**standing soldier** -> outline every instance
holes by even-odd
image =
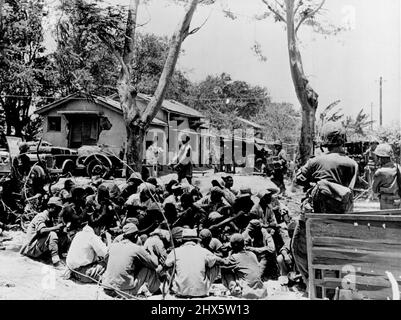
[[[14,158],[12,166],[13,166],[13,171],[15,176],[21,181],[28,175],[31,167],[30,160],[29,156],[27,154],[29,150],[29,145],[26,143],[21,143],[19,146],[19,155]]]
[[[325,125],[322,130],[322,138],[323,142],[322,146],[328,148],[328,152],[317,157],[310,159],[303,167],[299,169],[296,175],[296,182],[306,187],[310,187],[311,182],[316,185],[308,190],[307,196],[302,205],[300,218],[294,232],[292,246],[292,251],[296,265],[306,284],[308,277],[308,266],[306,242],[305,213],[309,212],[322,213],[344,213],[352,210],[353,201],[352,196],[352,190],[356,181],[358,169],[358,164],[352,159],[345,155],[343,147],[346,141],[346,134],[343,126],[339,123],[332,122]]]
[[[392,147],[388,144],[381,144],[375,149],[375,154],[378,158],[380,168],[374,173],[372,189],[376,195],[377,193],[380,200],[380,210],[391,209],[396,209],[400,208],[400,185],[401,181],[396,177],[400,175],[398,166],[391,160],[392,152]]]
[[[174,168],[177,172],[178,176],[178,182],[181,182],[185,177],[190,185],[192,182],[192,150],[191,146],[189,142],[191,138],[185,134],[181,138],[181,145],[178,152],[177,156],[174,158],[170,164],[171,165],[175,163]]]
[[[377,168],[376,165],[376,158],[375,151],[380,142],[376,139],[375,139],[370,143],[370,147],[366,151],[364,154],[366,166],[365,167],[365,173],[364,171],[365,176],[365,180],[369,183],[369,187],[371,187],[373,182],[373,176]]]
[[[273,167],[274,165],[273,177],[272,181],[280,188],[280,193],[285,196],[286,189],[284,181],[284,175],[286,174],[287,170],[287,155],[284,149],[283,150],[282,142],[278,140],[274,144],[274,154]]]

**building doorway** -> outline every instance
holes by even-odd
[[[69,117],[69,148],[78,148],[84,145],[96,145],[98,141],[99,133],[99,116],[92,116],[84,115],[86,116],[79,115],[81,116],[73,116]]]

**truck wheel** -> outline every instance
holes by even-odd
[[[95,159],[94,159],[88,164],[87,169],[87,173],[89,177],[95,176],[95,175],[99,176],[104,179],[107,178],[111,171],[111,168],[108,163]]]
[[[68,174],[68,173],[73,174],[74,171],[76,167],[74,162],[70,159],[63,161],[62,169],[62,173],[63,175]]]

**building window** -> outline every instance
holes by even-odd
[[[61,117],[57,117],[51,116],[53,117],[48,117],[48,131],[56,131],[60,132],[61,130]]]

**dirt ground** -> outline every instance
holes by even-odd
[[[24,240],[24,233],[20,231],[14,231],[10,232],[3,232],[0,236],[0,244],[3,240],[3,245],[6,249],[0,251],[0,299],[12,299],[23,300],[27,299],[42,300],[108,300],[112,299],[104,293],[102,289],[97,285],[79,284],[73,281],[63,279],[63,271],[55,269],[50,265],[24,257],[19,254],[19,250]],[[268,292],[267,300],[301,300],[306,299],[301,292],[291,291],[285,286],[281,286],[278,281],[268,281],[266,285]],[[234,176],[234,187],[239,189],[242,185],[250,187],[253,192],[266,188],[271,182],[269,179],[257,176]],[[301,189],[297,188],[292,188],[288,184],[288,197],[282,200],[289,208],[293,216],[297,215],[299,208],[299,204],[303,194]],[[210,185],[211,180],[217,176],[210,173],[203,176],[196,177],[202,192],[206,192]],[[221,295],[222,285],[217,284],[211,289],[217,294],[205,299],[234,299],[234,298]],[[376,205],[371,203],[362,204],[362,210],[371,209]],[[88,180],[84,178],[74,178],[77,184],[84,184]],[[160,300],[163,296],[154,296],[147,299],[150,300]],[[168,181],[173,176],[168,176],[160,179],[164,182]],[[124,183],[123,179],[114,181],[120,185]],[[167,295],[166,300],[172,300],[177,298]]]

